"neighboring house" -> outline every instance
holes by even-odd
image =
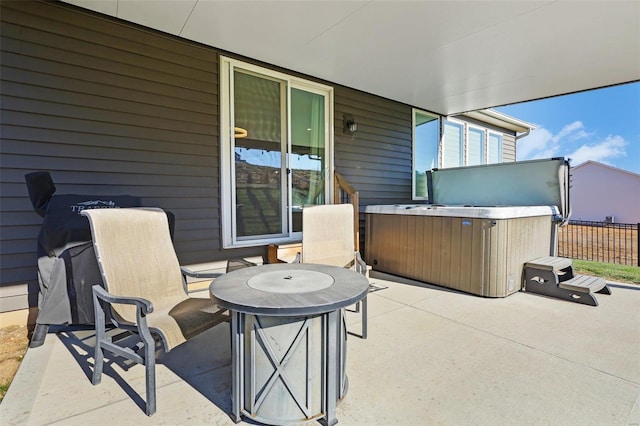
[[[603,222],[610,221],[620,223],[635,224],[640,223],[640,175],[626,170],[620,169],[594,161],[588,161],[572,168],[572,182],[571,197],[572,211],[571,220],[578,220]]]
[[[413,113],[413,200],[427,199],[425,171],[435,168],[446,168],[479,165],[506,162],[516,161],[516,143],[518,139],[527,135],[535,126],[491,109],[482,110],[449,117],[439,117],[438,115],[415,109]]]
[[[51,173],[59,194],[132,195],[142,198],[143,205],[162,207],[175,213],[175,247],[182,265],[265,254],[267,244],[300,240],[299,206],[324,203],[332,199],[334,170],[340,172],[360,193],[360,205],[408,203],[421,198],[416,182],[430,166],[447,167],[515,160],[516,138],[532,126],[491,110],[446,117],[326,81],[282,69],[110,17],[83,11],[60,2],[1,2],[2,92],[0,215],[1,238],[0,301],[2,312],[27,307],[27,286],[31,286],[29,304],[35,307],[37,290],[36,241],[42,219],[32,210],[23,175],[42,169]],[[352,117],[358,129],[346,125]]]

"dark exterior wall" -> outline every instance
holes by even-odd
[[[335,90],[334,114],[335,118],[335,169],[341,174],[359,191],[361,204],[386,204],[411,201],[411,173],[412,163],[411,118],[412,110],[409,106],[369,95],[350,89],[338,86]],[[358,125],[357,133],[347,136],[343,131],[343,114],[353,115]]]
[[[59,3],[25,2],[1,2],[1,69],[2,113],[0,155],[1,174],[0,233],[0,312],[26,307],[27,283],[32,287],[30,305],[34,306],[37,289],[36,244],[42,218],[33,213],[23,175],[36,170],[49,170],[56,184],[58,194],[131,195],[142,197],[143,205],[163,207],[176,215],[175,245],[181,263],[186,264],[264,254],[265,247],[221,251],[220,232],[218,54],[216,50]],[[407,202],[411,200],[411,107],[333,84],[335,105],[335,168],[360,191],[360,205]],[[354,136],[343,135],[343,113],[353,114],[360,128]]]
[[[32,211],[23,175],[42,169],[51,173],[60,194],[120,195],[127,194],[141,197],[144,205],[170,209],[176,216],[175,246],[181,263],[188,264],[265,254],[265,247],[221,250],[220,207],[218,50],[76,8],[63,3],[27,1],[1,2],[1,64],[0,225],[0,312],[26,307],[27,284],[31,286],[30,296],[37,296],[36,242],[42,219]],[[286,70],[271,68],[334,86],[334,167],[360,192],[361,252],[364,248],[364,205],[411,203],[412,107]],[[504,161],[516,160],[514,134],[495,128],[503,134]],[[353,136],[343,133],[343,114],[354,115],[359,129]],[[263,66],[269,66],[247,58],[237,58]]]
[[[346,178],[359,193],[360,211],[360,252],[365,252],[365,220],[364,209],[365,205],[411,203],[412,171],[412,107],[369,95],[347,88],[335,86],[334,112],[335,124],[335,170]],[[343,130],[343,114],[353,115],[358,125],[358,131],[352,135],[345,134]]]
[[[36,239],[42,219],[32,211],[23,174],[37,170],[50,171],[59,194],[71,193],[103,195],[128,194],[142,197],[143,205],[163,207],[176,215],[175,245],[182,264],[217,260],[230,254],[220,251],[219,158],[218,127],[218,60],[216,51],[77,10],[65,4],[25,2],[2,2],[1,18],[2,70],[1,218],[1,286],[2,310],[14,309],[14,303],[24,303],[25,283],[36,283]],[[262,254],[262,248],[240,250],[237,255]]]

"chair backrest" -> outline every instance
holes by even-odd
[[[146,208],[120,208],[118,209],[98,209],[84,210],[83,214],[89,218],[96,255],[106,289],[113,295],[142,297],[152,302],[156,310],[164,305],[163,301],[186,296],[183,289],[180,267],[171,239],[167,217],[163,210]],[[130,305],[115,305],[113,310],[125,320],[135,322],[135,307]]]
[[[314,263],[345,267],[349,266],[353,263],[355,254],[354,243],[354,212],[352,204],[335,204],[303,207],[303,216],[302,263]]]

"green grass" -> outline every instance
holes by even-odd
[[[5,383],[7,384],[1,384],[0,387],[0,402],[2,401],[7,392],[9,387],[9,383]]]
[[[574,259],[573,264],[575,272],[581,274],[599,276],[605,278],[606,280],[627,283],[640,284],[640,267],[588,261]]]

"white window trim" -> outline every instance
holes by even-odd
[[[480,126],[467,123],[465,123],[465,137],[464,144],[465,150],[464,163],[465,167],[469,165],[469,131],[472,129],[480,131],[483,135],[482,150],[482,157],[480,165],[487,164],[487,146],[488,136],[487,129]]]
[[[416,157],[415,153],[416,129],[416,113],[433,116],[437,117],[438,121],[438,134],[439,132],[438,139],[440,141],[442,132],[442,122],[443,117],[437,114],[415,108],[412,108],[412,138],[411,142],[412,152],[412,165],[411,169],[412,181],[412,186],[411,190],[412,200],[428,200],[428,197],[421,197],[415,196],[416,191],[415,166]],[[438,143],[436,155],[436,167],[439,167],[440,159],[439,161],[440,146],[440,142]]]
[[[231,178],[234,171],[234,164],[230,141],[235,137],[231,127],[231,119],[234,115],[233,106],[230,101],[232,97],[233,83],[233,77],[232,68],[238,67],[251,72],[285,81],[287,85],[286,122],[290,124],[290,108],[291,88],[297,88],[327,96],[327,101],[325,107],[325,134],[328,139],[327,144],[327,160],[325,164],[326,199],[327,203],[333,202],[334,150],[334,91],[333,87],[314,82],[262,67],[223,56],[220,56],[219,70],[220,98],[220,178],[221,204],[220,208],[221,220],[222,248],[229,248],[261,246],[268,244],[292,242],[301,240],[301,234],[287,231],[288,235],[281,237],[248,239],[239,241],[235,235],[235,210],[233,206],[234,182]],[[287,151],[291,150],[291,126],[286,125]],[[287,209],[289,227],[292,222],[291,209]],[[291,206],[291,191],[289,191],[287,205]],[[288,162],[285,167],[290,168]],[[291,184],[287,180],[287,187]]]

